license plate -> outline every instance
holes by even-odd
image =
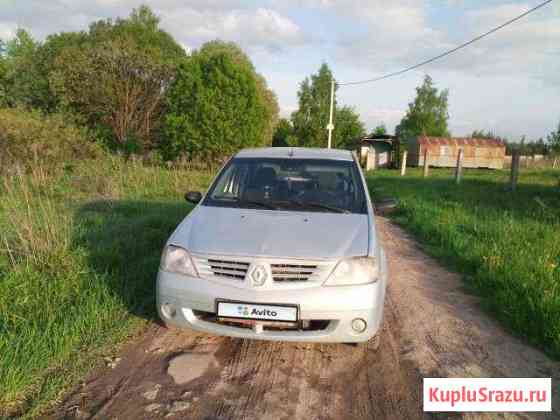
[[[219,301],[217,307],[218,316],[222,317],[259,320],[266,320],[279,321],[294,322],[298,320],[298,308],[295,306],[273,305],[263,304],[255,304],[240,302],[227,302]]]

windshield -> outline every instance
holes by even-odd
[[[243,208],[259,208],[273,210],[311,211],[345,213],[366,213],[367,209],[362,183],[354,161],[345,161],[308,159],[248,158],[234,158],[226,166],[212,186],[203,205]]]

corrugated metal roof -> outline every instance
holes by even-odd
[[[453,137],[447,138],[443,137],[419,136],[418,139],[418,143],[422,145],[451,145],[466,146],[489,147],[504,147],[505,143],[501,140],[497,139],[466,138],[459,138]]]

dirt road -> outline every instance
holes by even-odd
[[[141,338],[125,348],[115,366],[98,370],[49,416],[55,418],[139,419],[144,418],[234,419],[359,419],[364,418],[387,419],[460,418],[449,414],[434,416],[422,413],[422,376],[487,377],[553,377],[553,412],[540,417],[534,414],[521,415],[525,418],[560,418],[560,364],[511,336],[479,309],[475,298],[466,294],[459,276],[444,269],[426,254],[399,228],[380,218],[378,225],[388,255],[391,273],[386,304],[383,340],[379,350],[338,345],[316,345],[263,342],[215,337],[195,332],[167,329],[154,325]],[[512,415],[496,415],[464,414],[464,418],[517,418]]]

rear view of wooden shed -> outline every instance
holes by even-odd
[[[424,165],[424,161],[425,151],[428,150],[428,164],[433,167],[455,167],[459,150],[463,148],[463,167],[470,168],[479,168],[502,169],[504,164],[505,150],[505,145],[501,140],[493,139],[463,138],[448,138],[424,136],[420,136],[410,140],[408,146],[408,161],[410,166],[420,166]]]

